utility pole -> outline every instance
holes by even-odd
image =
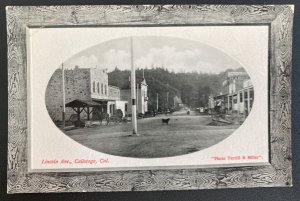
[[[167,111],[169,107],[169,85],[167,82],[167,95],[166,93],[167,97],[167,101],[165,102],[167,102],[166,107]]]
[[[175,97],[175,96],[174,94],[173,100],[173,104],[174,108],[176,107],[175,104],[176,106],[175,100],[176,102]]]
[[[63,101],[62,105],[63,109],[62,114],[62,128],[65,129],[65,83],[64,79],[65,81],[64,74],[64,67],[62,62],[62,99],[63,99],[62,103]]]
[[[132,107],[132,122],[133,130],[132,135],[133,135],[137,136],[137,122],[136,105],[136,80],[135,69],[133,59],[133,39],[131,36],[130,40],[131,60],[131,89]]]
[[[157,103],[156,108],[158,112],[158,94],[157,92],[156,97],[157,101],[155,102]]]
[[[139,84],[136,84],[136,95],[137,93],[136,97],[136,101],[137,113],[139,113]]]
[[[167,109],[169,106],[169,92],[167,92]]]

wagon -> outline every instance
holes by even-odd
[[[123,114],[122,110],[118,109],[117,109],[114,115],[110,116],[109,118],[109,122],[114,122],[116,124],[123,122]]]

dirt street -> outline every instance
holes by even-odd
[[[132,128],[131,123],[132,122],[116,124],[113,123],[107,126],[104,125],[93,128],[84,128],[65,132],[71,138],[83,145],[97,151],[113,155],[129,157],[147,158],[166,157],[186,154],[201,150],[211,146],[221,141],[229,136],[239,126],[228,125],[230,126],[207,126],[211,121],[211,116],[204,116],[188,115],[184,112],[181,111],[172,115],[164,116],[158,116],[150,118],[140,119],[138,121],[138,132],[139,136],[133,137],[129,137]],[[168,125],[162,123],[162,118],[171,118]]]

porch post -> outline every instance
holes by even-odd
[[[250,112],[250,88],[248,88],[247,90],[248,96],[247,94],[247,99],[248,103],[247,101],[247,105],[248,109],[247,107],[248,111],[248,115]]]
[[[88,105],[87,110],[87,120],[90,120],[90,107]]]

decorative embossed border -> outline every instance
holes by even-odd
[[[262,6],[230,5],[150,5],[122,6],[112,5],[110,6],[91,6],[7,7],[8,62],[8,164],[7,193],[65,192],[119,191],[187,190],[194,189],[234,188],[259,187],[292,186],[291,145],[291,73],[293,6],[284,5]],[[28,173],[28,156],[27,95],[27,79],[26,28],[33,26],[38,27],[59,26],[101,26],[105,25],[122,26],[126,25],[137,26],[152,25],[156,26],[165,25],[212,25],[216,24],[234,25],[245,24],[269,24],[271,32],[270,37],[269,71],[270,81],[269,101],[270,131],[270,164],[265,166],[197,169],[157,170],[122,171],[73,173]]]

